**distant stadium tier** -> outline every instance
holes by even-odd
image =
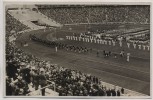
[[[59,23],[66,24],[83,23],[102,23],[106,22],[121,23],[138,23],[142,24],[146,23],[146,24],[150,23],[150,6],[148,5],[110,5],[67,5],[35,5],[37,6],[39,11],[50,18],[51,18],[58,22]]]
[[[12,4],[14,5],[8,5],[6,6],[6,10],[20,10],[29,9],[34,10],[32,9],[37,9],[37,6],[33,5],[27,5],[19,4],[21,5],[17,4]]]
[[[16,5],[14,5],[12,6],[7,8],[9,14],[13,17],[19,21],[23,24],[32,29],[36,29],[35,30],[44,28],[49,26],[52,27],[60,27],[63,26],[59,23],[58,23],[54,20],[50,18],[49,18],[38,11],[37,7],[33,5],[32,7],[32,5],[30,6],[18,5],[20,6]]]

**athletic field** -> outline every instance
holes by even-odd
[[[99,77],[103,81],[116,85],[129,89],[142,93],[149,95],[150,95],[150,51],[147,51],[135,49],[129,49],[124,45],[127,43],[123,43],[123,47],[122,48],[116,45],[115,47],[107,45],[98,44],[75,41],[66,40],[64,36],[71,35],[74,33],[76,34],[80,34],[80,32],[84,32],[89,30],[89,28],[93,30],[100,29],[102,30],[107,29],[118,29],[122,27],[128,27],[126,28],[137,27],[144,27],[148,28],[150,26],[146,25],[132,25],[134,24],[123,25],[119,24],[111,25],[101,24],[103,25],[83,25],[85,24],[79,25],[80,24],[76,25],[67,25],[61,28],[56,29],[40,30],[31,31],[31,32],[23,34],[19,37],[17,39],[16,43],[18,47],[24,50],[28,53],[32,54],[41,58],[42,59],[50,61],[52,63],[57,64],[60,66],[67,67],[65,68],[75,69],[84,73],[88,73],[95,76]],[[67,51],[62,49],[58,49],[58,52],[55,52],[55,48],[48,47],[37,42],[30,40],[29,37],[30,34],[37,34],[37,38],[38,37],[45,40],[51,41],[55,38],[57,38],[56,42],[86,47],[94,49],[93,50],[93,52],[89,53],[76,53],[72,51]],[[115,53],[119,53],[121,50],[125,50],[125,53],[129,52],[131,53],[130,62],[126,62],[126,57],[123,57],[117,56],[116,60],[113,56],[111,56],[107,58],[104,57],[102,52],[103,50],[110,51]],[[23,41],[27,42],[29,46],[25,47],[21,47],[20,43]],[[96,53],[97,49],[101,51],[99,55],[99,57],[97,57]],[[59,38],[63,38],[63,40],[59,40]]]

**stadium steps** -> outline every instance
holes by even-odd
[[[56,22],[52,19],[46,16],[40,12],[36,13],[40,15],[41,15],[43,19],[43,21],[47,24],[51,26],[61,27],[62,25],[61,24]]]
[[[42,29],[46,27],[42,26],[39,26],[31,22],[32,21],[38,21],[43,24],[48,25],[55,27],[61,27],[62,25],[58,23],[57,23],[53,20],[48,18],[48,17],[44,15],[39,12],[27,10],[9,10],[9,14],[15,18],[16,19],[20,21],[20,22],[34,30]]]
[[[22,21],[20,22],[34,30],[43,29],[45,27],[38,26],[33,23],[30,21]]]
[[[36,25],[30,21],[35,19],[33,18],[35,17],[28,16],[28,14],[24,14],[23,12],[25,11],[12,10],[14,11],[9,11],[9,14],[16,19],[20,21],[20,22],[28,27],[29,27],[34,30],[42,29],[44,27],[41,27],[37,25]]]

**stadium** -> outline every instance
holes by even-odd
[[[36,5],[17,5],[14,4],[5,6],[5,37],[6,45],[5,49],[6,57],[6,80],[6,96],[105,96],[110,97],[115,96],[119,97],[134,96],[150,96],[150,5]]]

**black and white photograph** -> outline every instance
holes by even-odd
[[[84,3],[80,4],[70,3],[57,4],[47,3],[4,3],[4,34],[4,64],[3,68],[4,84],[4,97],[60,97],[65,98],[69,97],[73,98],[106,98],[143,97],[147,98],[151,96],[151,71],[150,64],[150,37],[151,31],[150,27],[151,7],[151,3],[145,2],[141,3],[91,3]]]

